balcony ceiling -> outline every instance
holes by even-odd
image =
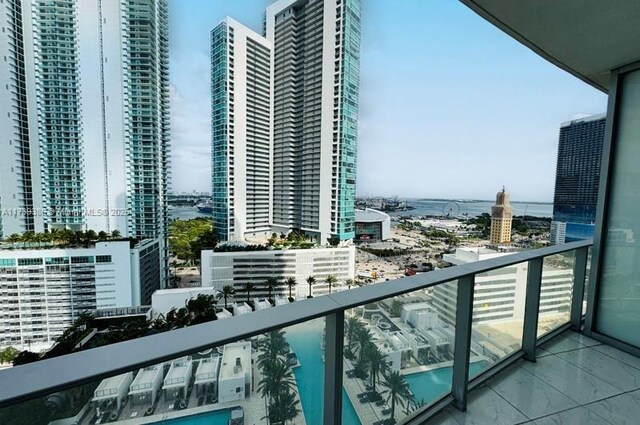
[[[640,0],[459,0],[464,4],[508,34],[551,62],[604,92],[608,92],[609,80],[609,70],[640,60]]]

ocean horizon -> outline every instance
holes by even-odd
[[[494,200],[448,199],[439,199],[398,197],[399,200],[406,201],[409,205],[414,207],[414,209],[402,211],[388,212],[392,216],[448,216],[458,218],[465,218],[478,216],[484,213],[490,213]],[[512,201],[513,214],[517,216],[527,215],[536,217],[551,218],[553,213],[553,203],[537,202]],[[195,207],[174,206],[168,210],[170,219],[188,220],[193,218],[211,216],[208,214],[199,212]]]

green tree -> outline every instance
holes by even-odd
[[[285,332],[281,330],[276,330],[266,333],[263,338],[258,341],[258,350],[260,354],[258,356],[258,365],[260,368],[264,368],[275,362],[279,359],[284,360],[290,349],[289,345],[285,338]]]
[[[293,288],[297,285],[297,281],[296,281],[295,277],[290,277],[286,279],[285,283],[289,290],[289,301],[293,301],[294,299],[292,296],[292,292]]]
[[[293,373],[287,364],[281,358],[271,363],[265,364],[262,369],[263,377],[258,386],[258,391],[261,396],[269,400],[270,423],[275,423],[282,422],[276,415],[272,416],[270,412],[276,413],[282,406],[283,394],[288,390],[294,391],[295,387],[295,381]]]
[[[350,278],[349,278],[345,280],[345,284],[350,291],[351,288],[355,283],[354,279]]]
[[[271,423],[287,423],[287,421],[291,421],[299,415],[300,409],[298,408],[299,402],[294,391],[286,387],[284,390],[280,390],[280,394],[278,396],[279,400],[279,404],[270,408]]]
[[[359,331],[364,328],[363,323],[355,316],[351,316],[346,320],[347,336],[347,347],[350,351],[352,349],[353,345],[354,338]]]
[[[397,317],[401,316],[401,314],[403,303],[399,300],[394,298],[391,303],[389,310],[391,317]]]
[[[396,404],[400,404],[402,406],[406,403],[411,402],[414,398],[407,383],[402,375],[398,371],[393,371],[385,375],[385,380],[381,384],[389,390],[389,396],[387,402],[391,400],[391,418],[395,423],[395,412]]]
[[[273,302],[272,295],[273,291],[278,289],[281,285],[280,281],[277,278],[273,277],[269,277],[265,282],[264,286],[267,290],[268,292],[268,298],[269,302]]]
[[[373,390],[374,394],[376,391],[376,384],[378,380],[381,373],[385,373],[389,372],[389,364],[386,360],[386,356],[380,352],[377,346],[371,344],[368,345],[364,355],[365,361],[369,368]]]
[[[244,283],[244,288],[247,293],[247,303],[251,302],[250,301],[251,293],[254,289],[256,289],[257,285],[252,282],[249,281]]]
[[[340,241],[340,239],[336,236],[332,236],[328,238],[327,237],[327,242],[330,246],[335,247],[339,245]]]
[[[234,297],[235,293],[235,289],[233,285],[224,285],[221,292],[224,299],[224,303],[225,309],[227,309],[228,303],[228,298]]]
[[[40,354],[25,350],[18,353],[14,358],[12,363],[14,367],[15,366],[23,365],[37,361],[40,359]]]
[[[358,359],[359,363],[364,361],[364,354],[367,350],[368,346],[373,344],[373,336],[370,330],[363,326],[363,327],[356,330],[355,337],[357,343],[358,349]]]
[[[314,276],[310,276],[306,279],[307,285],[308,283],[309,289],[308,298],[312,298],[312,287],[316,282],[316,280]]]
[[[332,291],[332,285],[333,285],[338,282],[336,276],[329,274],[325,279],[325,283],[327,283],[329,287],[329,293],[333,292]]]
[[[216,319],[217,305],[218,298],[216,295],[206,294],[200,294],[196,297],[192,298],[187,301],[185,306],[188,314],[187,326],[208,322]]]
[[[0,363],[4,363],[7,364],[12,363],[19,353],[19,352],[16,348],[9,346],[2,350],[0,350]]]

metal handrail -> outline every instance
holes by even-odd
[[[591,239],[527,251],[434,271],[409,277],[325,295],[243,315],[170,331],[11,368],[0,372],[0,408],[76,386],[177,358],[189,354],[322,317],[326,317],[332,326],[327,325],[327,339],[333,338],[336,347],[341,349],[342,345],[338,338],[343,332],[343,322],[334,318],[343,316],[345,310],[456,280],[470,282],[478,274],[524,262],[539,261],[544,257],[576,250],[586,251],[592,244]],[[335,397],[329,409],[325,402],[325,423],[339,423],[340,397]],[[326,365],[325,372],[333,382],[341,382],[341,376],[333,376],[336,365]],[[327,361],[338,358],[337,353],[327,354]],[[328,412],[339,422],[331,422]],[[466,404],[466,386],[462,403]],[[472,289],[465,297],[473,296]]]

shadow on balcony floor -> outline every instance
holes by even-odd
[[[470,393],[467,412],[461,412],[451,406],[427,423],[440,425],[501,425],[524,424],[546,425],[559,424],[568,425],[599,424],[621,425],[638,423],[640,416],[640,359],[577,333],[570,331],[539,348],[537,362],[533,363],[522,360],[512,366]]]

